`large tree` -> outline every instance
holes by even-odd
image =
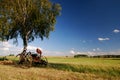
[[[13,42],[18,42],[18,37],[19,37],[23,40],[23,44],[24,48],[22,49],[27,49],[28,43],[32,41],[36,38],[41,38],[43,40],[44,37],[48,38],[49,36],[50,31],[53,31],[56,22],[56,18],[59,14],[60,16],[61,6],[59,4],[55,3],[53,3],[49,0],[0,0],[0,40],[8,40],[12,39],[15,41]]]

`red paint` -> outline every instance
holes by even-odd
[[[42,54],[42,51],[41,50],[37,48],[36,51],[38,54]]]

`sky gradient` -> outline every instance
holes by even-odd
[[[57,17],[57,22],[55,26],[55,31],[50,33],[49,39],[44,38],[44,40],[38,39],[29,44],[28,49],[28,51],[34,51],[35,53],[35,49],[38,47],[42,49],[43,53],[43,55],[50,55],[54,56],[59,55],[64,55],[83,54],[93,55],[102,54],[119,54],[120,56],[120,0],[51,0],[51,1],[56,3],[60,3],[62,7],[61,16]],[[6,52],[4,51],[8,51],[8,53],[15,52],[13,53],[18,53],[19,50],[19,53],[22,49],[22,42],[20,38],[18,46],[16,46],[12,44],[12,40],[4,43],[0,42],[0,52],[1,50],[0,56],[3,52],[5,54]],[[7,44],[9,45],[4,46],[2,45]]]

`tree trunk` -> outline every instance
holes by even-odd
[[[28,35],[30,34],[31,30],[29,30],[25,36],[23,38],[23,47],[24,45],[23,51],[26,50],[27,50],[28,42]]]
[[[28,42],[28,37],[26,35],[23,39],[23,47],[24,45],[23,51],[26,50],[27,50]]]

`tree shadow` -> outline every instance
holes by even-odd
[[[59,70],[70,71],[76,71],[74,72],[78,71],[78,70],[69,64],[57,63],[48,63],[48,65],[46,66],[39,64],[30,66],[25,64],[18,64],[18,61],[17,60],[12,62],[6,62],[8,61],[4,62],[3,60],[3,65],[11,66],[14,67],[19,68],[28,69],[33,67],[36,68],[50,68]]]
[[[120,60],[120,58],[113,58],[110,60]]]
[[[6,61],[2,61],[2,64],[5,65],[14,67],[19,68],[28,69],[32,67],[37,68],[50,68],[59,70],[70,71],[78,72],[78,69],[77,69],[73,66],[69,64],[61,63],[49,63],[47,64],[49,65],[45,66],[41,64],[34,64],[30,66],[28,65],[30,64],[19,64],[18,65],[19,61],[20,60],[14,59],[12,60],[8,61],[10,60]],[[0,62],[1,64],[1,60]]]
[[[48,67],[51,68],[59,70],[70,71],[75,72],[79,72],[78,69],[73,66],[69,65],[71,64],[58,63],[49,63]]]

